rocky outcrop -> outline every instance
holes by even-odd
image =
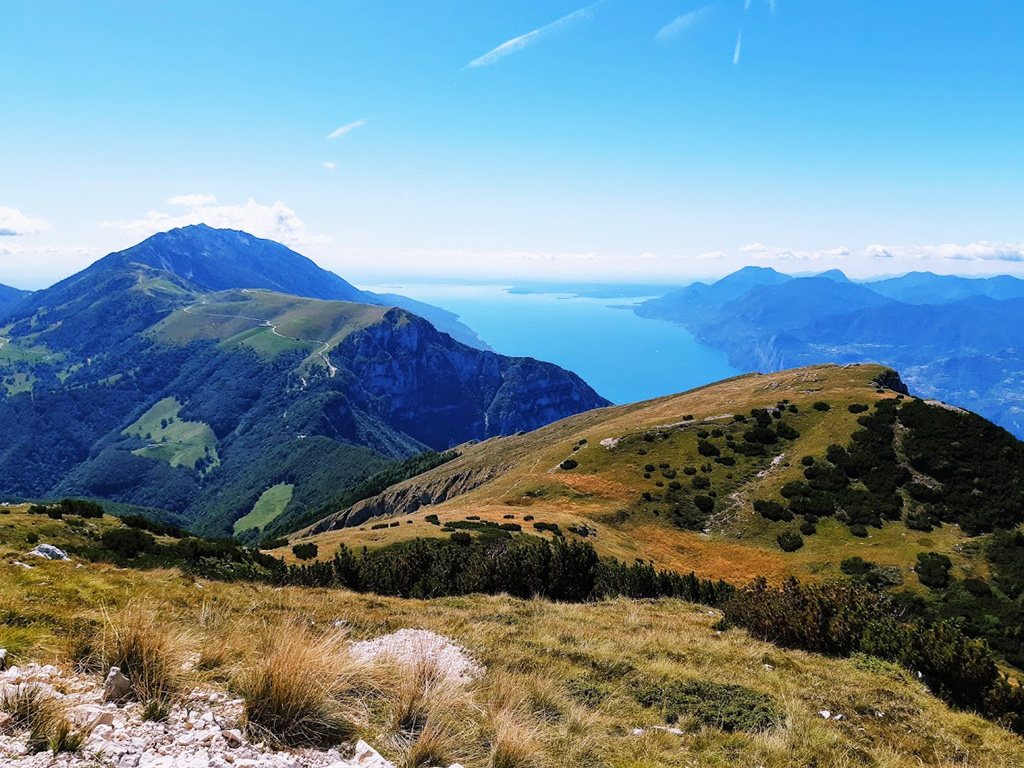
[[[313,534],[345,527],[354,527],[374,518],[413,513],[422,507],[439,504],[473,490],[505,472],[510,466],[490,466],[458,469],[445,465],[432,471],[395,485],[378,495],[357,503],[351,507],[326,517],[310,528],[306,533]]]
[[[909,394],[908,388],[901,378],[898,372],[892,369],[888,369],[876,377],[873,381],[876,385],[907,395]]]
[[[331,360],[352,374],[352,384],[346,394],[354,406],[437,450],[464,442],[532,430],[565,417],[610,404],[575,374],[558,366],[528,358],[512,358],[468,347],[439,332],[425,320],[399,309],[387,311],[379,323],[353,334],[331,351]]]

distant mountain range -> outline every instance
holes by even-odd
[[[976,279],[917,272],[900,277],[854,284],[838,269],[812,277],[793,278],[769,268],[747,267],[711,284],[698,283],[641,304],[635,310],[642,317],[668,320],[686,326],[701,342],[726,351],[733,366],[748,370],[771,371],[820,362],[876,362],[897,368],[913,391],[972,409],[1021,436],[1024,432],[1024,281],[1010,276]]]
[[[530,358],[511,358],[464,344],[453,335],[481,342],[450,313],[403,298],[365,293],[282,245],[243,233],[198,225],[158,234],[130,249],[109,255],[48,289],[18,297],[0,326],[0,435],[0,494],[23,496],[86,495],[171,511],[198,531],[227,534],[241,517],[257,528],[303,514],[415,454],[538,427],[562,417],[608,404],[575,374]],[[430,317],[430,321],[398,305],[401,299]],[[444,334],[432,321],[457,332]]]

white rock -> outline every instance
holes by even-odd
[[[244,743],[244,738],[241,732],[235,729],[222,730],[221,735],[230,746],[239,746]]]
[[[818,712],[820,716],[825,719],[829,719],[831,716],[831,712],[827,710],[822,710]]]
[[[393,764],[382,757],[378,752],[365,742],[361,740],[356,743],[355,753],[351,761],[352,766],[358,766],[358,768],[394,768]]]
[[[103,701],[120,701],[126,698],[131,690],[131,685],[127,678],[123,675],[119,667],[111,667],[104,683],[103,690]]]
[[[48,560],[69,561],[70,559],[66,552],[50,544],[40,543],[31,551],[27,555],[41,557]]]

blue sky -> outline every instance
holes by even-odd
[[[673,282],[722,274],[747,262],[793,272],[839,267],[856,276],[922,269],[964,273],[1024,271],[1024,63],[1024,3],[1004,1],[732,0],[711,3],[661,0],[507,2],[355,0],[293,3],[4,0],[0,41],[0,234],[0,282],[37,288],[156,230],[199,219],[282,240],[350,279],[599,279]]]

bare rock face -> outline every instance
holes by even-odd
[[[127,698],[131,690],[131,684],[118,667],[111,667],[104,683],[103,690],[103,701],[121,701]]]

